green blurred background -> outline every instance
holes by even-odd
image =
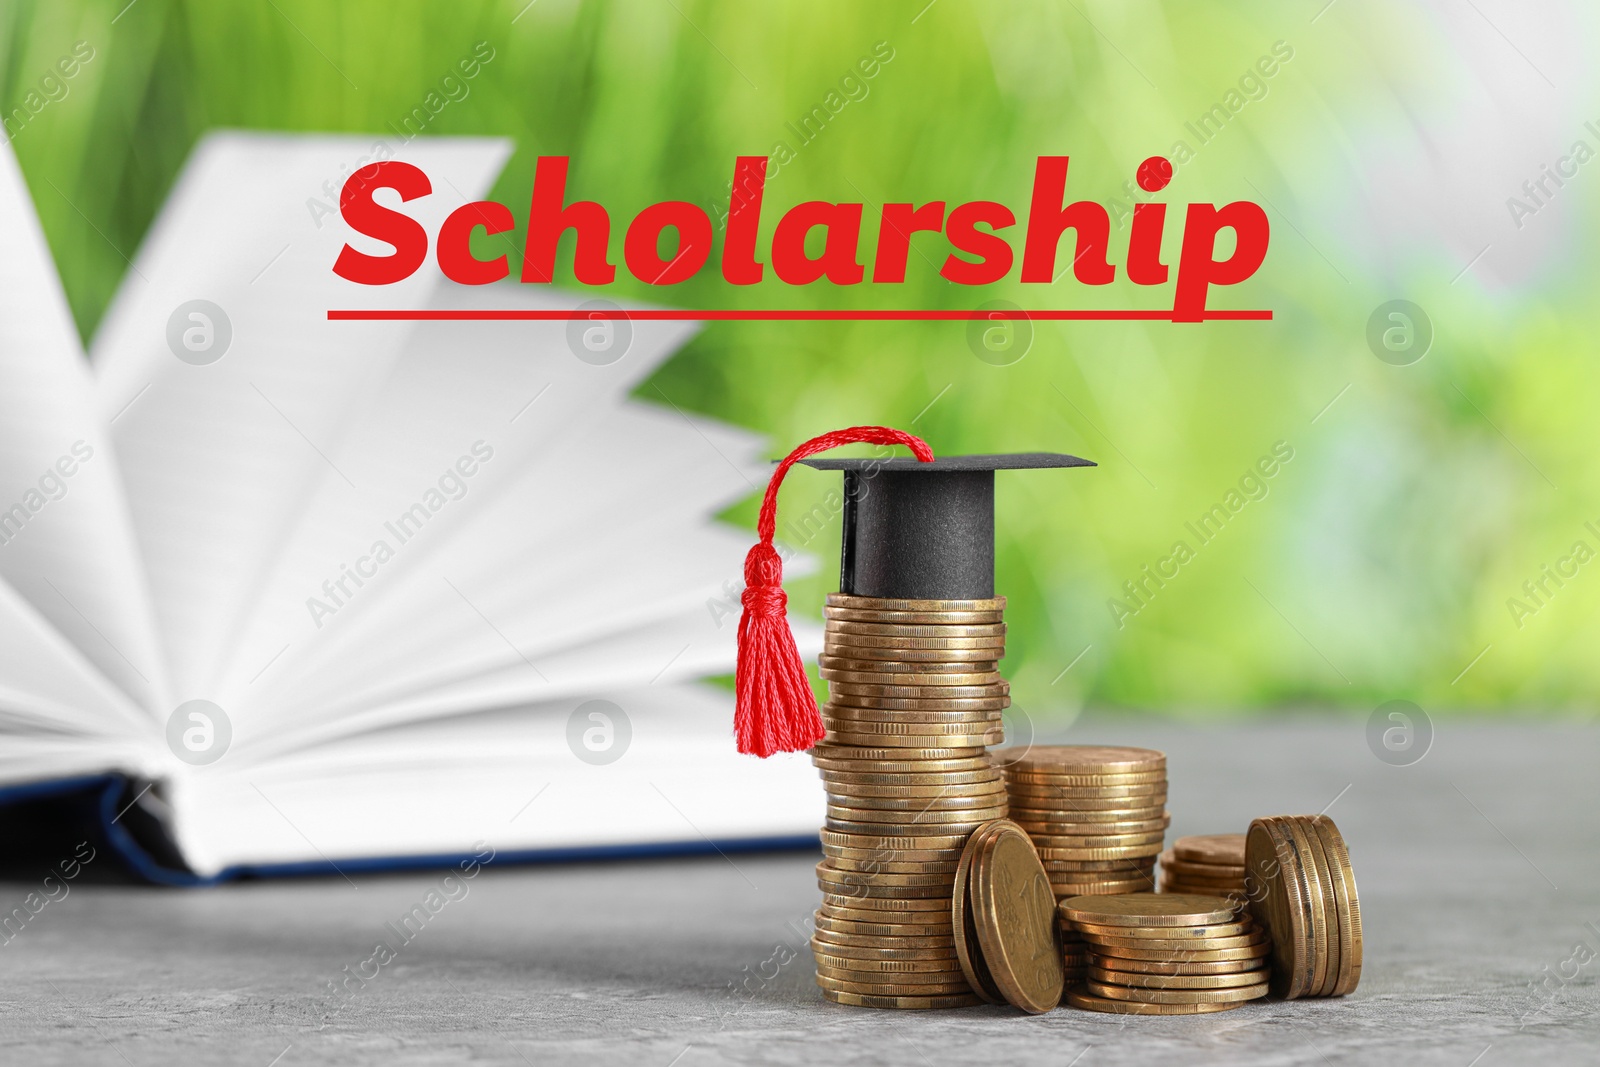
[[[1098,460],[1098,470],[1001,475],[998,587],[1011,598],[1009,673],[1020,705],[1047,719],[1099,704],[1201,715],[1332,705],[1361,711],[1400,697],[1430,708],[1531,713],[1594,707],[1600,563],[1587,563],[1533,600],[1522,588],[1582,543],[1600,550],[1600,474],[1591,458],[1600,376],[1593,350],[1597,175],[1582,172],[1519,220],[1506,200],[1587,132],[1592,16],[1560,6],[1528,19],[1502,3],[1452,10],[1384,3],[1063,2],[827,4],[670,0],[407,3],[298,0],[8,0],[0,10],[0,101],[10,116],[79,40],[94,53],[27,121],[8,125],[85,338],[89,337],[192,147],[211,128],[359,132],[399,145],[396,127],[482,41],[493,51],[466,94],[431,118],[426,134],[508,136],[517,149],[494,194],[522,218],[538,154],[570,154],[569,196],[601,200],[617,220],[664,198],[725,207],[734,156],[789,151],[767,189],[766,225],[798,201],[998,200],[1025,212],[1036,155],[1070,154],[1069,194],[1104,201],[1120,196],[1142,158],[1186,144],[1167,202],[1255,200],[1267,207],[1274,233],[1267,265],[1237,291],[1213,292],[1212,306],[1274,308],[1272,323],[1045,323],[1021,327],[1004,359],[980,359],[964,323],[714,323],[638,392],[767,433],[776,453],[826,428],[873,421],[915,430],[942,452],[1060,449]],[[620,278],[606,295],[685,307],[968,308],[995,298],[1029,307],[1162,306],[1172,291],[1078,285],[957,287],[937,277],[943,237],[918,237],[904,285],[728,287],[713,269],[667,290]],[[1379,360],[1366,340],[1373,309],[1398,297],[1422,306],[1434,333],[1425,358],[1403,367]],[[1188,528],[1274,449],[1292,455],[1208,544]],[[798,610],[813,613],[832,583],[837,519],[803,545],[823,559],[819,574],[790,586]],[[823,501],[833,478],[803,469],[790,477],[779,526]],[[1123,591],[1182,540],[1194,555],[1141,605]],[[833,94],[845,102],[809,143],[790,127]],[[1235,114],[1203,143],[1186,126],[1220,102]],[[1240,81],[1282,41],[1273,76]],[[753,499],[728,516],[753,526]]]

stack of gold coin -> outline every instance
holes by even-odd
[[[1363,950],[1360,911],[1353,871],[1344,839],[1332,821],[1321,815],[1268,817],[1255,820],[1248,829],[1245,846],[1245,895],[1251,912],[1272,938],[1273,992],[1286,999],[1314,996],[1339,996],[1354,991],[1361,975]]]
[[[1064,918],[1059,919],[1062,948],[1064,977],[1067,988],[1079,985],[1087,978],[1091,957],[1089,946],[1081,934]]]
[[[822,834],[824,858],[816,871],[823,894],[812,943],[823,996],[840,1003],[889,1008],[940,1008],[980,1003],[962,972],[952,925],[952,893],[957,867],[970,831],[1007,813],[1005,784],[986,747],[1002,741],[1001,711],[1009,705],[1008,687],[996,669],[1004,650],[1003,598],[980,600],[901,600],[835,594],[827,597],[821,676],[830,683],[830,698],[822,710],[828,737],[811,751],[828,793],[827,821]]]
[[[1155,885],[1153,871],[1170,817],[1165,810],[1167,790],[1165,756],[1161,752],[1142,748],[1094,746],[1035,746],[998,751],[995,756],[1004,769],[1012,819],[1028,831],[1042,858],[1058,899],[1081,895],[1106,895],[1153,891]]]
[[[1187,894],[1216,895],[1243,898],[1245,837],[1243,833],[1181,836],[1160,858],[1161,892]]]
[[[1114,896],[1078,896],[1060,902],[1061,917],[1087,941],[1091,958],[1085,983],[1066,992],[1068,1004],[1090,1010],[1127,1014],[1196,1014],[1227,1010],[1266,995],[1269,988],[1268,956],[1271,949],[1265,934],[1238,902],[1215,896],[1143,893]]]

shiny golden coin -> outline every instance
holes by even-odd
[[[976,611],[1003,611],[1006,605],[1005,596],[983,599],[911,599],[868,597],[842,593],[827,594],[826,601],[827,606],[863,610],[927,612]]]
[[[824,680],[882,686],[957,687],[990,686],[1001,678],[992,665],[989,669],[970,672],[937,674],[896,671],[885,672],[850,670],[836,670],[825,667],[819,668],[819,674]]]
[[[1224,900],[1213,897],[1161,895],[1151,893],[1131,895],[1119,898],[1098,898],[1082,901],[1069,900],[1061,902],[1060,913],[1068,920],[1102,926],[1168,927],[1193,926],[1237,921],[1238,909]]]
[[[967,624],[898,624],[829,619],[824,625],[827,635],[920,639],[988,639],[1003,638],[1006,632],[1005,623]]]
[[[1074,787],[1034,785],[1012,781],[1007,785],[1019,802],[1042,808],[1056,810],[1064,808],[1070,810],[1076,801],[1116,798],[1167,796],[1167,782],[1140,783],[1135,785],[1083,786]],[[1142,800],[1138,803],[1154,803]]]
[[[1142,1003],[1105,998],[1086,992],[1081,988],[1067,990],[1064,998],[1071,1007],[1100,1012],[1129,1015],[1176,1015],[1213,1013],[1232,1009],[1241,1006],[1243,1002],[1201,1003],[1191,1004],[1162,1004]]]
[[[1160,845],[1164,837],[1164,831],[1156,830],[1142,833],[1126,834],[1074,835],[1075,843],[1068,851],[1075,850],[1105,848],[1117,848],[1153,844]],[[1030,829],[1039,824],[1033,823],[1025,817],[1012,819]],[[1090,859],[1095,857],[1060,856],[1055,858],[1066,860],[1073,859]],[[1161,851],[1158,847],[1153,853],[1148,853],[1153,857]],[[1062,846],[1050,845],[1051,850],[1057,850]],[[1014,817],[1017,809],[1013,806],[1011,810]]]
[[[1093,860],[1123,859],[1144,856],[1155,856],[1161,849],[1161,841],[1155,841],[1148,844],[1114,847],[1093,847],[1070,849],[1053,847],[1049,850],[1053,856],[1066,860],[1078,859]]]
[[[1252,971],[1203,975],[1169,975],[1139,974],[1110,970],[1091,965],[1087,977],[1099,983],[1133,988],[1156,989],[1219,989],[1264,985],[1264,977],[1260,971]]]
[[[952,980],[933,982],[896,981],[884,974],[884,981],[868,981],[863,979],[870,977],[856,972],[835,973],[819,969],[816,978],[817,984],[823,988],[874,996],[942,996],[970,993],[970,988],[958,971]]]
[[[948,903],[951,891],[948,885],[940,886],[864,885],[818,878],[818,888],[823,891],[825,900],[836,897],[860,905],[863,901],[878,900],[907,901],[925,899],[937,899]]]
[[[925,716],[944,716],[961,712],[1002,712],[1012,704],[1009,696],[947,699],[892,699],[834,693],[827,703],[836,708],[873,709],[918,717]]]
[[[1094,964],[1104,969],[1136,974],[1181,975],[1256,973],[1264,978],[1268,976],[1269,962],[1266,957],[1221,961],[1193,961],[1175,962],[1168,960],[1141,960],[1110,956],[1095,956]]]
[[[834,644],[825,646],[819,665],[838,670],[847,670],[904,672],[912,668],[925,668],[936,674],[957,671],[995,670],[1000,659],[1004,657],[1005,649],[998,647],[926,650],[865,646],[842,647]]]
[[[892,939],[897,944],[908,948],[938,947],[951,942],[953,935],[946,920],[941,927],[925,923],[898,923],[840,918],[832,909],[820,910],[813,916],[814,934],[833,940],[868,938]]]
[[[818,928],[813,931],[812,944],[825,953],[838,956],[887,959],[955,959],[954,937],[950,934],[939,936],[901,936],[867,935]]]
[[[823,705],[822,717],[826,725],[853,734],[869,735],[878,734],[901,736],[941,736],[983,734],[999,727],[1002,720],[998,714],[986,713],[971,719],[960,718],[931,722],[920,722],[897,718],[887,720],[848,717],[848,709],[839,715],[831,705]]]
[[[1100,935],[1086,935],[1091,943],[1111,954],[1116,954],[1126,947],[1143,951],[1179,953],[1193,951],[1214,951],[1252,948],[1265,943],[1266,937],[1263,932],[1253,931],[1233,937],[1205,938],[1190,937],[1165,939],[1108,937]]]
[[[1113,872],[1076,872],[1047,869],[1047,876],[1058,889],[1074,885],[1084,885],[1097,887],[1094,894],[1087,893],[1083,895],[1103,895],[1106,887],[1127,885],[1141,888],[1130,889],[1126,892],[1150,892],[1154,881],[1153,877],[1149,872],[1141,871]]]
[[[1268,987],[1264,981],[1236,987],[1211,989],[1148,989],[1123,986],[1097,981],[1091,977],[1085,984],[1086,991],[1097,996],[1147,1004],[1211,1004],[1241,1002],[1260,998],[1267,995]]]
[[[936,848],[897,849],[880,847],[872,848],[860,848],[823,843],[822,850],[825,855],[839,862],[859,863],[882,862],[904,862],[953,863],[959,858],[961,845]]]
[[[1006,750],[996,754],[1004,763],[1022,773],[1031,771],[1073,774],[1106,774],[1164,770],[1166,765],[1165,753],[1149,749],[1115,746],[1048,746],[1034,745],[1022,751]]]
[[[983,1002],[977,997],[969,994],[924,997],[908,996],[875,996],[858,994],[825,988],[821,990],[823,998],[842,1005],[883,1009],[912,1010],[938,1010],[977,1006]]]
[[[1000,655],[990,651],[983,651],[974,657],[962,656],[945,661],[937,660],[871,658],[857,656],[841,656],[824,653],[818,660],[819,670],[838,672],[862,672],[886,675],[907,675],[914,679],[909,683],[894,683],[924,686],[941,684],[937,679],[952,675],[995,672]],[[967,685],[992,684],[992,678],[974,681],[941,683]]]
[[[825,903],[816,914],[815,921],[832,925],[849,924],[848,932],[866,933],[878,936],[933,937],[949,936],[951,932],[950,916],[941,910],[929,911],[893,911],[886,909],[860,908],[848,908],[841,905]]]
[[[987,1002],[996,1004],[1005,1003],[1004,994],[995,982],[983,957],[978,937],[971,893],[971,862],[988,837],[1007,824],[1002,820],[997,820],[974,829],[962,853],[952,887],[952,925],[956,940],[956,951],[964,973],[972,989]]]
[[[1004,623],[1004,613],[1000,611],[933,611],[923,612],[867,610],[829,606],[823,606],[825,626],[844,622],[873,625],[918,626],[972,626],[999,625]]]
[[[829,804],[833,807],[882,812],[958,812],[971,809],[995,807],[1005,804],[1005,793],[986,790],[970,792],[950,790],[930,796],[893,797],[867,796],[829,792]],[[845,817],[856,818],[850,812],[841,812]]]
[[[1330,818],[1323,816],[1316,820],[1316,828],[1321,835],[1333,869],[1335,894],[1341,937],[1341,962],[1339,978],[1330,995],[1342,996],[1352,992],[1359,982],[1363,963],[1363,945],[1359,902],[1355,879],[1346,843],[1337,827]]]
[[[1337,943],[1337,930],[1332,931],[1333,937],[1329,937],[1329,919],[1333,917],[1331,890],[1320,846],[1320,839],[1313,845],[1300,818],[1285,816],[1269,819],[1281,832],[1286,833],[1293,844],[1303,877],[1303,884],[1309,909],[1311,940],[1311,974],[1307,996],[1324,996],[1330,964],[1337,978],[1337,961],[1332,955],[1332,946]]]
[[[898,923],[922,922],[920,918],[909,918],[914,913],[929,913],[929,922],[948,926],[950,922],[948,892],[943,900],[937,897],[925,898],[861,897],[824,891],[822,902],[829,909],[839,909],[838,917],[861,921],[871,921],[872,915],[846,914],[869,912],[891,913],[902,912],[908,917],[883,920]]]
[[[960,974],[959,966],[953,955],[937,958],[867,958],[837,955],[828,951],[825,945],[813,944],[813,954],[820,972],[850,979],[855,976],[839,972],[864,972],[871,981],[890,980],[879,976],[913,975],[916,981],[954,981],[954,976]]]
[[[1203,879],[1174,876],[1169,873],[1166,878],[1174,883],[1196,887],[1195,891],[1202,895],[1228,896],[1232,893],[1243,893],[1243,876],[1231,879]]]
[[[902,861],[877,859],[857,860],[831,855],[825,852],[831,866],[838,870],[846,872],[924,874],[953,874],[957,864],[957,860],[931,861]]]
[[[1150,949],[1130,947],[1123,945],[1114,946],[1096,945],[1096,952],[1104,958],[1114,957],[1135,960],[1166,962],[1221,962],[1265,959],[1271,954],[1270,942],[1263,940],[1245,947],[1222,949]],[[1104,897],[1095,899],[1115,899]]]
[[[863,783],[825,779],[825,788],[830,795],[838,797],[897,797],[902,798],[989,795],[1005,796],[1004,791],[996,782],[979,780],[964,782],[932,784]]]
[[[887,751],[878,747],[859,748],[832,745],[824,742],[811,749],[812,762],[820,771],[831,772],[881,774],[904,773],[934,774],[987,771],[993,768],[981,748],[971,749],[973,754],[951,753],[947,748],[921,753],[901,750]]]
[[[1004,803],[959,810],[905,809],[876,810],[844,805],[830,801],[826,810],[830,820],[864,823],[903,823],[931,828],[955,823],[976,825],[990,819],[1004,817]],[[944,833],[950,831],[935,829],[930,832]],[[889,834],[885,836],[904,836],[896,834]]]
[[[1064,986],[1061,942],[1054,909],[1056,901],[1031,841],[1020,827],[1006,823],[987,835],[972,861],[970,892],[980,948],[996,984],[1011,1004],[1035,1015],[1058,1005]]]
[[[1348,965],[1343,958],[1344,953],[1353,950],[1352,939],[1343,928],[1344,902],[1344,886],[1336,854],[1321,830],[1322,815],[1303,818],[1302,825],[1306,835],[1322,860],[1318,872],[1326,879],[1323,888],[1324,901],[1327,912],[1326,922],[1329,942],[1329,968],[1320,996],[1333,996]]]
[[[1167,798],[1164,790],[1156,793],[1137,796],[1123,796],[1046,799],[1012,794],[1014,804],[1020,809],[1026,810],[1040,818],[1056,821],[1074,821],[1079,813],[1137,809],[1161,811]]]
[[[1048,869],[1077,871],[1115,876],[1136,872],[1149,873],[1152,869],[1155,858],[1149,856],[1126,859],[1096,860],[1068,860],[1050,857],[1047,850],[1041,849],[1040,854]]]
[[[1102,827],[1094,824],[1136,822],[1146,822],[1164,819],[1169,814],[1163,806],[1146,807],[1090,811],[1076,811],[1062,814],[1058,820],[1046,820],[1060,825],[1076,827],[1082,825],[1092,826],[1092,833],[1102,834],[1116,831],[1117,827]],[[1053,834],[1053,836],[1072,836],[1071,832]]]
[[[1244,869],[1243,863],[1233,866],[1218,864],[1205,864],[1177,859],[1173,853],[1173,849],[1169,848],[1162,856],[1162,862],[1164,869],[1198,877],[1223,878],[1242,877]]]
[[[864,838],[877,832],[886,838],[911,838],[920,833],[958,834],[963,837],[981,823],[1002,815],[981,815],[974,813],[971,821],[955,823],[913,822],[897,823],[878,823],[830,818],[826,820],[823,830]]]
[[[1128,883],[1080,883],[1062,884],[1052,883],[1052,891],[1058,900],[1074,896],[1117,895],[1150,891],[1151,887],[1148,882]]]
[[[1105,823],[1060,823],[1036,818],[1026,812],[1021,812],[1018,822],[1027,826],[1039,847],[1053,849],[1079,849],[1087,847],[1107,847],[1106,839],[1121,839],[1144,838],[1148,840],[1165,835],[1161,825],[1146,830],[1123,831],[1116,828],[1115,822],[1157,822],[1159,817],[1146,819],[1109,821]],[[1089,827],[1085,830],[1063,830],[1064,826]],[[1158,849],[1150,856],[1155,857],[1162,850]],[[1062,858],[1089,858],[1085,857],[1057,857]]]
[[[1252,822],[1247,833],[1246,855],[1247,861],[1245,894],[1255,921],[1268,931],[1273,947],[1273,993],[1286,999],[1295,999],[1309,994],[1312,965],[1311,961],[1309,905],[1293,843],[1268,820],[1259,819]]]
[[[1257,933],[1261,930],[1247,914],[1242,914],[1238,921],[1188,926],[1145,927],[1120,925],[1102,925],[1083,922],[1072,922],[1072,927],[1085,937],[1094,936],[1162,940],[1174,938],[1225,938]]]
[[[961,787],[969,785],[988,785],[1000,780],[997,772],[990,767],[963,771],[946,771],[887,773],[871,771],[840,771],[819,769],[819,775],[824,783],[863,786],[941,786]]]
[[[844,871],[832,867],[829,860],[825,859],[816,866],[815,872],[819,881],[850,886],[909,887],[950,886],[953,874],[935,873],[907,873]]]
[[[840,730],[829,735],[844,743],[857,744],[871,744],[886,748],[932,750],[941,745],[947,745],[953,749],[963,749],[982,746],[1003,739],[1004,730],[997,727],[985,733],[971,734],[873,734],[854,731],[846,732]]]
[[[1188,835],[1174,841],[1173,850],[1175,858],[1181,861],[1200,864],[1222,865],[1241,868],[1244,864],[1245,833],[1228,833],[1230,834]]]
[[[1083,787],[1150,784],[1167,782],[1165,769],[1151,771],[1099,773],[1043,772],[1005,762],[1026,750],[1020,746],[998,750],[995,754],[996,762],[1005,767],[1009,781],[1019,786],[1036,787]]]
[[[953,633],[919,636],[899,634],[886,635],[838,632],[830,629],[824,636],[825,649],[838,650],[836,654],[845,656],[858,655],[857,649],[954,650],[992,650],[1005,648],[1004,633],[960,636]],[[995,658],[1004,653],[997,653]]]
[[[837,832],[824,829],[821,833],[821,843],[825,846],[872,851],[881,850],[915,852],[951,848],[959,849],[964,846],[967,834],[964,830],[942,831],[936,835],[897,835],[855,834],[847,832]]]
[[[836,682],[829,685],[829,692],[835,696],[912,700],[987,698],[1008,697],[1010,690],[1009,683],[1003,679],[993,684],[969,686],[927,686],[923,685],[893,686]]]
[[[1165,830],[1170,824],[1170,816],[1163,812],[1159,817],[1141,820],[1089,823],[1077,823],[1051,824],[1055,827],[1067,826],[1072,829],[1053,835],[1071,837],[1081,834],[1085,836],[1099,836],[1146,833]]]

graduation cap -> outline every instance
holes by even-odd
[[[843,542],[841,556],[841,593],[880,598],[960,600],[991,598],[994,594],[994,475],[996,471],[1094,466],[1093,462],[1058,452],[955,456],[938,459],[921,439],[892,428],[865,426],[836,431],[808,441],[779,463],[767,488],[758,520],[758,542],[747,555],[737,664],[735,726],[739,751],[764,756],[811,748],[825,732],[787,620],[780,560],[773,546],[778,488],[795,462],[844,473]],[[855,442],[905,445],[916,458],[810,460],[816,452]]]

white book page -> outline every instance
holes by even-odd
[[[164,666],[106,418],[99,409],[91,375],[52,259],[10,144],[0,145],[0,331],[0,576],[82,655],[76,669],[93,672],[128,695],[153,729],[164,718],[168,698]],[[84,707],[105,708],[102,700]]]
[[[92,347],[104,411],[116,415],[114,433],[177,699],[210,698],[213,669],[237,642],[289,533],[324,481],[355,496],[362,488],[330,460],[360,403],[398,354],[408,329],[401,323],[329,322],[329,308],[420,307],[442,276],[430,261],[406,281],[376,288],[345,282],[330,269],[345,239],[376,255],[388,247],[353,234],[335,217],[318,228],[305,203],[372,146],[362,138],[215,134],[198,146],[138,256]],[[501,140],[420,139],[398,149],[395,156],[424,169],[436,191],[405,204],[406,212],[434,233],[449,211],[488,189],[510,151]]]

